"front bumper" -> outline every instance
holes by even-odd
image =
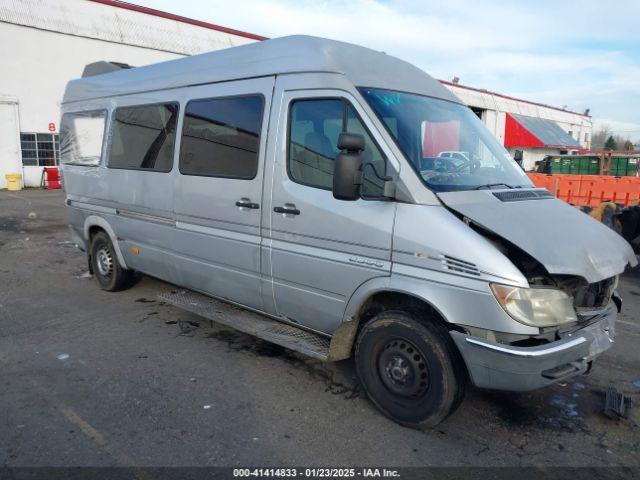
[[[450,332],[465,362],[473,384],[482,388],[515,391],[529,391],[546,386],[575,375],[585,373],[590,369],[592,360],[612,345],[614,340],[617,311],[612,301],[605,311],[594,321],[583,327],[563,334],[561,339],[544,345],[532,347],[518,347],[492,342],[455,331]]]

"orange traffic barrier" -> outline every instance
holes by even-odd
[[[618,203],[623,203],[626,205],[631,205],[639,201],[640,201],[640,188],[637,186],[640,185],[640,178],[629,177],[625,178],[618,178],[617,192],[619,200]]]
[[[536,186],[541,188],[545,188],[549,191],[555,194],[557,187],[557,181],[556,176],[550,174],[536,173],[528,173],[529,178],[533,181]]]
[[[607,201],[630,206],[632,202],[640,200],[640,177],[615,177],[604,175],[584,175],[528,173],[529,177],[537,187],[545,188],[562,200],[574,205],[583,206],[597,206],[601,203]]]
[[[597,206],[604,201],[612,201],[613,197],[611,187],[613,184],[609,181],[614,177],[600,176],[594,176],[584,175],[581,184],[581,194],[583,201],[580,205]]]
[[[582,175],[577,175],[563,174],[559,181],[558,187],[556,195],[559,198],[571,204],[581,204],[580,189],[582,179]]]

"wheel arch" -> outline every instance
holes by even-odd
[[[115,250],[117,259],[122,268],[128,269],[120,248],[115,232],[109,223],[102,217],[95,215],[90,215],[85,219],[84,226],[84,236],[89,242],[88,255],[90,255],[90,243],[92,235],[98,230],[104,231],[109,237]]]
[[[351,357],[357,335],[364,324],[380,312],[392,309],[423,313],[435,319],[441,325],[448,330],[463,330],[458,325],[449,322],[441,310],[430,300],[401,282],[397,282],[391,277],[381,277],[370,280],[359,287],[351,297],[346,307],[342,322],[334,332],[331,341],[329,360],[339,360]]]

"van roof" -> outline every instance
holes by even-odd
[[[381,52],[351,44],[317,37],[297,35],[263,41],[140,67],[77,79],[69,82],[65,91],[63,103],[75,102],[93,99],[218,82],[283,74],[316,72],[344,74],[355,86],[377,87],[420,94],[462,103],[455,95],[426,73],[407,62]]]

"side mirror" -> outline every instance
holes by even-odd
[[[341,151],[335,160],[332,191],[335,199],[353,201],[360,198],[360,189],[362,181],[362,164],[361,153],[365,147],[365,141],[363,135],[344,132],[339,135],[338,142],[338,147]]]

